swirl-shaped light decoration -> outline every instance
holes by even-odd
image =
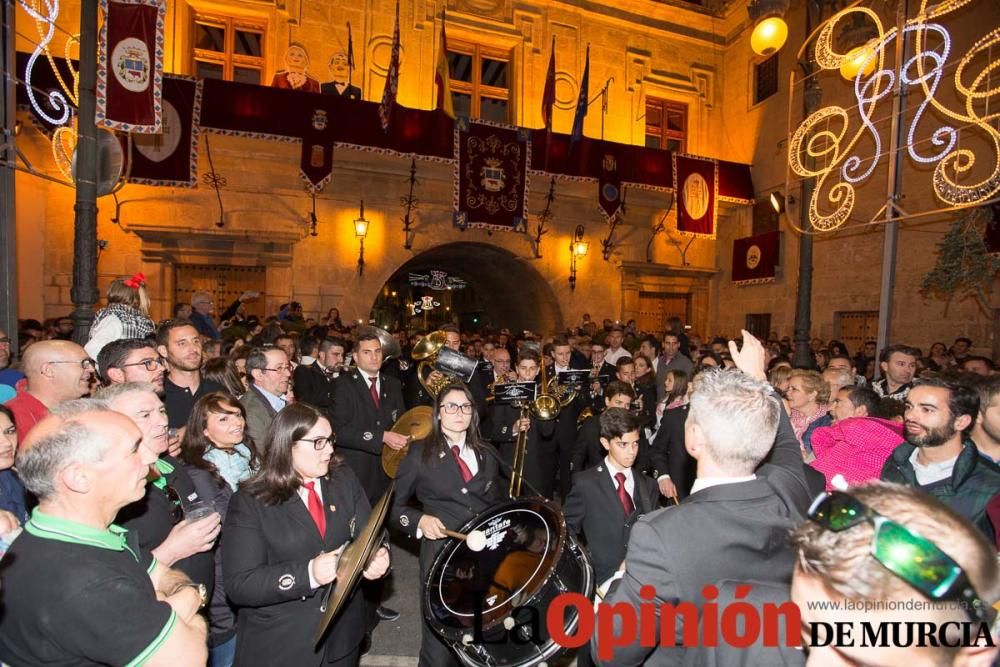
[[[59,12],[59,0],[42,0],[44,11],[35,7],[35,2],[29,3],[25,0],[18,0],[19,5],[28,15],[34,19],[39,27],[39,40],[28,59],[25,70],[25,86],[29,100],[36,113],[48,123],[58,126],[63,125],[70,119],[71,107],[66,96],[61,92],[53,90],[46,95],[48,103],[56,115],[50,115],[38,101],[32,82],[33,69],[40,56],[44,53],[50,58],[48,46],[56,32],[56,22]],[[59,76],[61,86],[68,93],[67,87]],[[53,70],[59,73],[53,62]]]
[[[878,36],[863,47],[869,52],[854,79],[854,94],[860,125],[853,128],[848,110],[832,104],[809,115],[796,129],[789,142],[789,169],[800,177],[817,179],[807,210],[812,228],[818,231],[836,230],[849,219],[856,203],[855,186],[869,179],[882,159],[882,141],[872,117],[881,101],[891,96],[898,75],[901,87],[911,94],[921,91],[924,97],[909,120],[906,151],[913,160],[923,164],[934,164],[933,185],[936,196],[950,206],[966,207],[978,204],[1000,194],[1000,132],[993,125],[1000,115],[1000,106],[992,113],[978,113],[975,104],[989,110],[988,99],[1000,93],[1000,83],[990,86],[990,75],[1000,67],[1000,61],[990,61],[978,72],[968,72],[974,59],[988,57],[990,49],[1000,44],[1000,27],[988,32],[958,59],[952,87],[943,88],[952,48],[949,32],[940,22],[931,22],[969,3],[973,0],[944,0],[928,8],[929,0],[922,0],[918,14],[904,24],[903,35],[913,38],[914,53],[897,71],[884,67],[888,48],[899,38],[897,27],[885,31],[877,14],[865,7],[851,6],[832,16],[816,32],[815,61],[822,70],[839,70],[856,56],[856,48],[841,54],[832,40],[837,26],[844,18],[860,12],[875,24]],[[959,146],[959,128],[983,134],[992,145],[992,172],[977,183],[963,184],[957,180],[972,169],[978,159],[975,150]],[[954,122],[930,129],[928,139],[917,139],[931,108]],[[949,108],[938,99],[942,89],[964,101],[964,111]],[[858,150],[860,141],[871,145],[870,157],[862,157]]]

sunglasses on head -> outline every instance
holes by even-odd
[[[834,491],[818,496],[808,511],[809,519],[833,532],[841,532],[865,522],[871,523],[874,528],[870,555],[888,570],[933,601],[959,601],[964,609],[974,621],[991,623],[994,616],[993,609],[985,605],[972,586],[964,570],[935,544],[899,523],[880,514],[856,498],[844,492]]]

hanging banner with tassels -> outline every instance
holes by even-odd
[[[531,144],[527,130],[483,121],[472,121],[460,115],[455,124],[455,156],[458,162],[455,190],[455,225],[460,228],[473,227],[506,231],[526,231],[527,203],[527,168],[530,163]]]
[[[780,231],[774,231],[758,235],[734,240],[732,264],[732,280],[735,285],[742,286],[770,283],[775,281],[776,269],[780,262]]]
[[[674,189],[677,194],[677,228],[679,232],[712,238],[716,237],[716,218],[718,194],[718,161],[674,154]]]
[[[96,94],[96,124],[102,127],[132,133],[159,133],[161,126],[164,38],[166,0],[101,0],[100,5],[105,16],[104,24],[100,32]]]
[[[622,197],[622,184],[617,153],[613,150],[608,150],[603,154],[598,189],[600,209],[607,220],[611,221],[621,210],[623,202]]]
[[[165,78],[163,90],[163,119],[161,131],[156,134],[144,134],[132,135],[127,181],[140,184],[177,187],[194,187],[197,183],[197,171],[203,80],[170,76]]]

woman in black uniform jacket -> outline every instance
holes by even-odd
[[[346,667],[359,664],[359,646],[365,635],[364,598],[356,590],[329,629],[325,641],[314,649],[313,637],[322,617],[320,609],[326,585],[334,580],[341,547],[358,535],[370,515],[370,504],[354,473],[334,456],[332,428],[327,418],[311,406],[296,402],[279,412],[268,431],[260,472],[245,482],[231,499],[223,531],[223,573],[226,593],[237,608],[237,645],[234,665],[293,665],[303,667],[331,664]],[[367,579],[381,578],[389,569],[389,554],[383,547],[362,574]]]
[[[501,500],[502,492],[496,455],[480,437],[478,416],[472,394],[464,384],[454,383],[441,390],[435,402],[433,417],[433,431],[425,440],[414,443],[399,468],[390,523],[407,535],[421,540],[420,561],[420,579],[422,588],[434,559],[443,546],[444,529],[455,530],[490,506]],[[420,667],[440,667],[457,664],[456,657],[424,621],[419,662]],[[457,457],[451,447],[458,447]],[[421,509],[414,507],[419,502]]]

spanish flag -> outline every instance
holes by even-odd
[[[437,108],[454,120],[455,117],[452,95],[450,89],[450,71],[447,53],[445,26],[445,12],[442,8],[441,39],[441,43],[435,77],[435,81],[437,85]]]

